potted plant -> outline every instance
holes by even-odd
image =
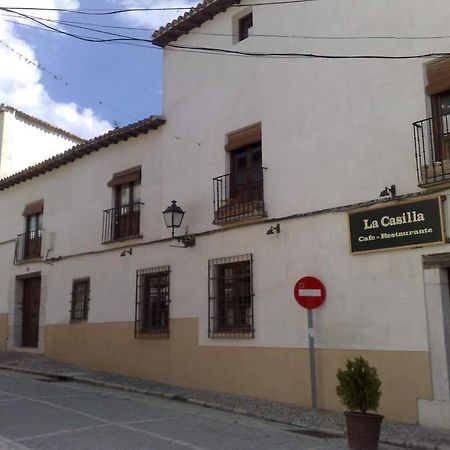
[[[351,450],[377,450],[378,446],[381,424],[383,417],[382,415],[366,412],[370,410],[377,411],[381,395],[381,382],[379,378],[375,367],[370,367],[368,361],[361,357],[356,357],[352,360],[347,360],[345,369],[338,369],[337,374],[338,384],[336,391],[343,405],[351,411],[344,412],[346,420],[348,444]]]

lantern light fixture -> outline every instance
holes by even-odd
[[[183,236],[175,236],[175,228],[180,228],[185,214],[181,207],[176,204],[176,200],[172,200],[171,204],[163,212],[163,216],[165,223],[166,227],[172,229],[172,235],[176,240],[184,245],[184,247],[193,247],[195,244],[195,237],[187,235]]]

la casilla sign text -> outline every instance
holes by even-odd
[[[435,198],[405,202],[397,205],[364,210],[349,214],[351,249],[352,253],[356,253],[404,247],[409,247],[445,243],[445,237],[442,210],[442,200],[440,196]]]

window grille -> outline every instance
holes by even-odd
[[[209,281],[209,291],[208,314],[209,318],[208,331],[208,336],[212,338],[254,338],[254,325],[253,292],[252,281],[253,275],[252,270],[253,259],[251,254],[237,256],[210,260],[208,265]]]
[[[156,267],[138,270],[136,274],[136,297],[135,320],[135,337],[169,337],[169,316],[170,294],[170,266],[160,266]]]
[[[81,278],[75,279],[73,281],[71,297],[70,323],[78,323],[83,322],[88,320],[88,315],[90,296],[90,278],[88,277]]]

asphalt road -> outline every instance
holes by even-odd
[[[296,428],[205,408],[186,403],[118,391],[100,387],[68,382],[59,382],[43,377],[0,370],[0,450],[12,449],[60,449],[131,450],[135,449],[170,450],[192,449],[197,450],[241,450],[290,449],[301,450],[346,449],[345,438],[320,438],[303,435]]]

